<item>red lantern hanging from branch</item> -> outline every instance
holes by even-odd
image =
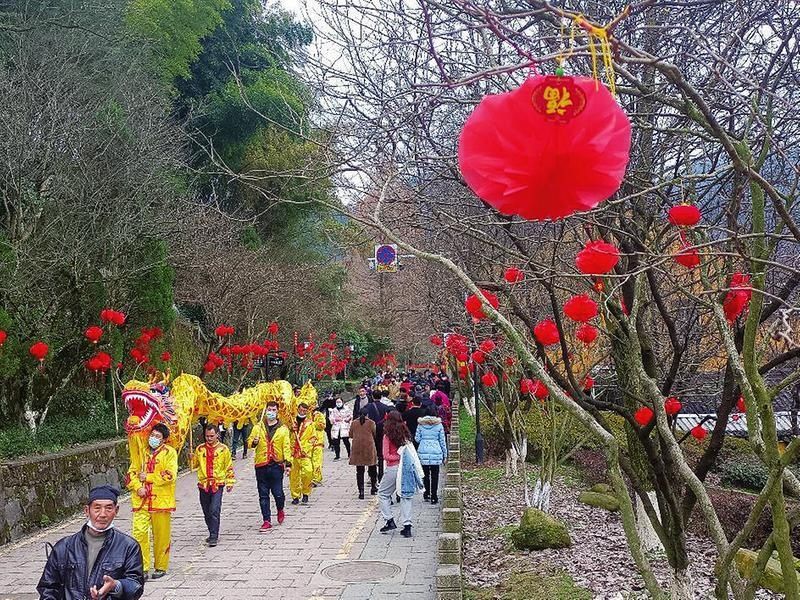
[[[527,395],[533,393],[534,383],[532,379],[524,378],[520,380],[520,395]]]
[[[542,400],[549,396],[549,391],[546,386],[543,382],[537,379],[533,381],[533,384],[531,388],[531,392],[537,399]]]
[[[694,227],[701,219],[701,214],[698,208],[691,204],[680,204],[670,208],[668,212],[668,219],[671,224],[678,226]]]
[[[574,321],[579,322],[586,322],[597,316],[598,312],[598,304],[586,294],[580,294],[572,297],[564,304],[563,309],[565,315]]]
[[[467,183],[476,194],[503,214],[514,214],[530,220],[553,220],[593,208],[616,192],[620,186],[629,158],[631,128],[629,120],[608,90],[591,77],[535,76],[513,91],[485,97],[467,120],[460,135],[458,152],[461,171]]]
[[[221,338],[231,336],[235,333],[235,329],[231,326],[224,324],[220,324],[222,325],[217,326],[214,331],[216,336]]]
[[[49,352],[49,346],[45,343],[41,341],[38,341],[31,345],[29,349],[29,353],[37,360],[41,363],[43,362]]]
[[[700,424],[699,424],[692,428],[690,432],[693,438],[694,438],[698,441],[704,440],[708,433],[706,429]]]
[[[728,321],[732,323],[742,314],[750,302],[752,290],[749,286],[750,282],[750,276],[738,272],[733,274],[729,287],[729,290],[723,302],[723,310]]]
[[[3,330],[0,330],[0,346],[2,346],[5,342],[7,339],[7,332]]]
[[[673,416],[679,413],[682,407],[682,405],[676,396],[672,396],[665,399],[664,405],[665,411],[668,416]]]
[[[588,392],[594,387],[595,383],[595,381],[591,376],[587,375],[584,379],[582,386],[584,392]]]
[[[479,364],[483,364],[485,361],[485,354],[481,350],[477,350],[472,353],[471,358],[473,362]]]
[[[577,329],[576,334],[576,338],[584,343],[584,344],[589,345],[593,343],[597,339],[599,332],[597,328],[589,324],[583,324]]]
[[[272,337],[276,336],[279,332],[279,326],[277,322],[274,321],[269,324],[268,328],[268,332]]]
[[[678,253],[674,255],[674,260],[679,264],[689,269],[693,269],[700,265],[700,256],[696,248],[686,245],[685,244]]]
[[[486,318],[480,298],[476,294],[472,294],[465,300],[465,307],[468,313],[474,318],[479,320]],[[485,290],[481,290],[481,293],[488,303],[495,309],[499,309],[499,301],[496,295],[491,292]]]
[[[613,244],[600,240],[591,240],[587,242],[582,250],[577,253],[575,262],[578,269],[582,274],[597,276],[606,274],[612,271],[619,261],[619,251]]]
[[[654,414],[652,410],[648,407],[641,407],[636,411],[634,415],[634,419],[636,423],[643,427],[647,425],[652,421]]]
[[[487,354],[493,352],[496,347],[496,343],[490,339],[482,341],[478,348],[483,352]]]
[[[437,346],[437,347],[442,346],[443,342],[442,337],[438,335],[432,335],[429,340],[432,345]]]
[[[506,269],[504,273],[504,277],[505,281],[511,284],[519,283],[524,280],[525,276],[524,272],[520,269],[516,267],[512,266]]]
[[[498,378],[491,370],[481,376],[481,381],[484,386],[489,388],[494,387],[498,384]]]
[[[560,340],[560,335],[557,327],[554,321],[550,319],[546,319],[539,322],[534,328],[534,335],[537,341],[545,347],[558,344]]]
[[[98,326],[94,325],[87,328],[84,333],[85,337],[89,341],[93,344],[97,344],[101,338],[103,334],[103,329]]]
[[[743,413],[746,412],[746,404],[743,396],[740,396],[737,402],[736,407],[738,411]]]

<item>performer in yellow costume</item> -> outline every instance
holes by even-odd
[[[216,425],[207,424],[204,429],[205,443],[198,446],[191,458],[191,465],[193,469],[197,469],[199,497],[209,535],[205,541],[209,547],[216,546],[218,542],[223,491],[231,492],[235,482],[235,477],[230,449],[219,441]]]
[[[318,485],[322,483],[323,478],[322,471],[324,455],[324,450],[326,438],[325,433],[325,417],[323,412],[316,410],[313,413],[313,420],[315,432],[312,452],[313,484]]]
[[[171,530],[171,516],[175,508],[175,487],[178,468],[177,450],[163,443],[168,439],[170,432],[166,425],[159,423],[152,428],[148,440],[150,451],[144,458],[141,471],[137,472],[134,464],[129,471],[127,479],[127,486],[132,492],[132,535],[139,542],[143,557],[143,569],[147,579],[151,565],[150,534],[152,530],[155,572],[152,577],[156,579],[165,576],[169,566]]]
[[[277,402],[271,401],[266,405],[265,416],[266,422],[259,422],[254,428],[249,439],[249,445],[255,449],[255,472],[260,505],[263,521],[260,531],[266,532],[272,529],[270,503],[270,492],[275,500],[278,524],[283,524],[285,517],[284,509],[285,497],[283,489],[283,477],[285,472],[291,473],[293,448],[291,443],[292,435],[287,426],[281,423],[278,418],[279,407]]]
[[[317,430],[313,420],[308,418],[308,405],[304,402],[300,402],[297,407],[297,415],[292,425],[292,437],[293,451],[292,468],[290,474],[290,490],[292,497],[292,504],[296,505],[300,503],[307,504],[312,487],[313,469],[312,461],[313,447]]]

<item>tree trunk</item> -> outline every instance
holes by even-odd
[[[641,541],[642,549],[646,552],[659,552],[664,550],[663,546],[645,510],[640,498],[636,495],[635,499],[636,521],[636,527]],[[654,510],[660,519],[660,513],[655,492],[650,490],[647,494],[651,501]]]
[[[505,477],[510,477],[518,475],[518,467],[519,455],[513,443],[510,448],[506,449],[506,458]]]
[[[546,513],[549,513],[552,484],[550,481],[544,481],[540,476],[537,480],[533,492],[530,506],[538,509]]]
[[[693,600],[695,597],[693,590],[693,583],[691,574],[688,568],[677,570],[672,571],[672,578],[670,594],[671,600]]]
[[[475,418],[475,396],[464,396],[464,405],[466,410],[470,417]]]

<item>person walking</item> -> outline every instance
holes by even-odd
[[[213,547],[218,543],[223,490],[231,492],[235,481],[231,452],[227,447],[219,441],[217,427],[208,423],[204,428],[205,443],[198,446],[191,458],[191,468],[197,470],[200,503],[209,535],[205,541],[208,546]]]
[[[143,594],[145,581],[141,548],[138,542],[112,525],[119,511],[118,500],[119,490],[108,485],[101,485],[91,489],[84,511],[87,521],[78,532],[61,539],[53,546],[36,589],[41,600],[69,600],[83,598],[125,600],[138,600]]]
[[[370,481],[370,495],[376,495],[378,490],[377,485],[377,450],[375,444],[375,423],[362,411],[361,415],[350,425],[350,434],[352,441],[352,450],[348,464],[356,466],[356,477],[359,499],[364,499],[365,469],[367,469]]]
[[[334,446],[332,434],[332,429],[333,425],[329,415],[329,411],[336,406],[336,401],[333,392],[328,391],[320,406],[325,416],[325,424],[326,422],[325,430],[328,443],[328,448],[333,451],[334,450]]]
[[[382,403],[383,391],[375,389],[365,409],[365,414],[376,424],[375,439],[375,444],[377,453],[378,481],[382,480],[384,472],[383,441],[383,425],[385,417],[388,411],[388,406]]]
[[[412,537],[412,521],[413,497],[419,489],[424,489],[424,472],[416,451],[411,443],[411,436],[399,412],[393,411],[387,415],[384,429],[383,452],[386,463],[386,469],[378,491],[381,512],[381,516],[386,522],[380,531],[386,533],[397,528],[391,510],[392,497],[399,493],[401,518],[403,526],[401,533],[404,537]]]
[[[279,407],[277,401],[268,401],[265,410],[265,423],[262,421],[257,424],[252,433],[250,443],[255,450],[254,464],[260,508],[263,520],[260,532],[264,533],[272,529],[270,503],[271,493],[276,506],[278,524],[283,524],[285,517],[284,509],[285,503],[285,495],[283,489],[283,481],[284,473],[289,473],[291,478],[292,456],[292,435],[287,427],[278,420]]]
[[[358,394],[354,400],[353,413],[354,416],[359,416],[361,412],[366,406],[368,402],[368,391],[366,387],[363,386],[359,388]]]
[[[440,468],[447,458],[447,447],[445,433],[441,418],[433,414],[429,414],[419,419],[415,437],[417,444],[418,453],[424,474],[423,481],[425,491],[423,497],[425,501],[430,500],[431,504],[438,504],[438,487]]]
[[[293,505],[300,504],[301,500],[303,504],[308,504],[312,487],[313,471],[312,456],[316,435],[316,430],[313,420],[308,418],[308,405],[302,401],[298,406],[295,421],[292,425],[292,468],[290,474],[290,490]]]
[[[421,400],[419,396],[415,396],[410,399],[411,407],[403,413],[403,418],[410,432],[412,440],[415,440],[416,431],[418,426],[418,420],[429,413],[425,409],[421,407]],[[416,440],[413,444],[417,445]]]
[[[246,458],[248,447],[248,439],[253,425],[249,422],[239,423],[238,421],[233,423],[233,432],[231,449],[231,453],[233,460],[236,460],[236,452],[240,441],[242,445],[242,459]]]
[[[139,543],[142,551],[145,579],[148,576],[151,564],[150,545],[150,534],[153,539],[153,562],[155,569],[152,578],[157,579],[166,575],[170,561],[171,517],[176,505],[175,498],[176,479],[178,468],[177,450],[165,444],[171,431],[165,424],[159,423],[152,428],[148,440],[150,450],[140,471],[136,472],[136,465],[131,465],[127,477],[127,487],[131,490],[132,518],[132,535]]]
[[[335,455],[334,460],[340,460],[341,445],[343,441],[349,458],[351,454],[350,435],[350,429],[353,416],[349,408],[345,406],[342,399],[337,397],[335,400],[335,407],[329,410],[329,418],[332,424],[331,433]]]

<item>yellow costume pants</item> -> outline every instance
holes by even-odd
[[[324,445],[313,446],[312,454],[313,476],[313,481],[316,483],[321,483],[323,479],[322,472],[322,468],[324,456]]]
[[[154,557],[154,565],[156,570],[167,571],[169,567],[172,512],[149,512],[145,510],[140,510],[133,513],[132,522],[132,537],[138,541],[142,551],[144,572],[147,573],[150,569],[151,562],[150,545],[150,533],[152,529]]]
[[[299,498],[303,495],[310,495],[312,487],[313,468],[311,458],[295,458],[292,462],[292,466],[289,479],[291,495],[293,499]]]

